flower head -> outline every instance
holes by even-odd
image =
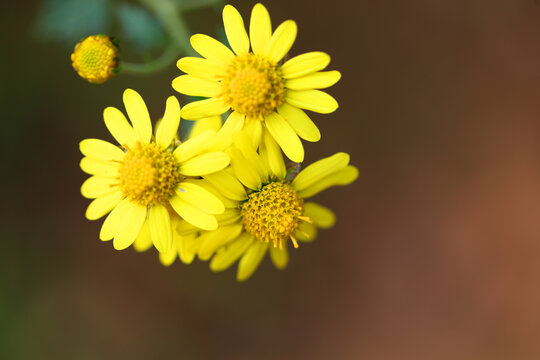
[[[334,98],[319,89],[330,87],[338,81],[341,75],[338,71],[322,71],[330,62],[330,56],[321,52],[310,52],[292,58],[282,63],[283,59],[292,46],[296,37],[297,31],[296,23],[291,20],[284,21],[273,33],[269,15],[263,4],[256,4],[252,11],[248,37],[241,14],[232,6],[227,4],[223,11],[223,19],[227,38],[232,50],[218,41],[206,35],[198,34],[191,37],[191,45],[204,58],[186,57],[178,60],[178,68],[188,74],[177,77],[172,84],[174,89],[184,94],[209,98],[188,104],[182,110],[182,117],[194,120],[223,113],[233,110],[226,122],[232,123],[223,127],[219,136],[231,142],[232,133],[244,128],[258,145],[263,132],[268,132],[277,143],[287,157],[296,162],[302,162],[304,157],[304,149],[299,137],[305,140],[314,142],[320,140],[320,132],[303,109],[321,113],[332,113],[339,106]]]
[[[101,228],[100,237],[103,241],[114,239],[113,244],[116,249],[127,248],[136,241],[139,247],[144,247],[150,240],[160,252],[167,252],[173,244],[172,225],[181,218],[200,229],[212,230],[217,228],[217,221],[214,215],[222,213],[225,209],[222,202],[205,188],[201,176],[221,170],[229,164],[229,156],[223,152],[208,152],[206,144],[216,133],[211,129],[182,143],[176,140],[180,117],[180,105],[174,96],[168,97],[165,113],[153,136],[148,110],[141,96],[130,88],[124,92],[123,100],[132,125],[118,109],[109,106],[104,112],[105,124],[120,146],[116,146],[106,141],[95,139],[85,139],[80,144],[80,150],[85,156],[80,162],[81,169],[92,176],[82,184],[81,193],[92,200],[86,212],[86,217],[91,220],[99,219],[110,212]]]
[[[115,75],[118,64],[118,48],[109,36],[105,35],[93,35],[85,38],[76,45],[72,54],[71,53],[72,66],[82,78],[93,84],[99,84],[103,83]]]
[[[191,262],[196,254],[201,260],[210,260],[210,268],[214,271],[221,271],[226,269],[239,259],[237,278],[240,282],[250,277],[268,251],[275,266],[281,269],[287,265],[288,261],[287,245],[290,239],[294,247],[298,247],[298,241],[308,242],[313,240],[318,228],[329,228],[335,223],[335,217],[332,211],[320,205],[305,200],[332,186],[349,184],[357,178],[358,170],[349,164],[349,154],[339,153],[318,161],[302,170],[297,176],[291,177],[277,144],[270,134],[264,133],[258,153],[244,130],[234,134],[234,144],[229,151],[232,166],[219,172],[205,176],[208,190],[220,197],[226,209],[223,214],[217,215],[219,225],[218,229],[211,231],[201,231],[183,222],[178,223],[178,246],[165,256],[160,257],[163,263],[170,264],[178,254],[183,262]]]

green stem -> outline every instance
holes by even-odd
[[[160,56],[150,62],[146,63],[132,63],[121,60],[119,69],[121,73],[141,74],[146,74],[155,72],[163,69],[167,67],[172,63],[179,58],[181,52],[175,44],[170,44]]]
[[[172,41],[176,43],[179,48],[184,51],[190,51],[190,46],[188,38],[188,30],[180,15],[179,6],[178,2],[174,0],[139,0],[155,13],[155,15],[159,18],[171,37]]]
[[[179,58],[181,54],[192,54],[193,52],[189,43],[188,36],[188,30],[180,15],[180,8],[178,3],[174,0],[140,0],[140,2],[147,6],[155,15],[159,19],[171,38],[171,43],[159,57],[147,63],[138,64],[121,61],[120,70],[122,72],[136,74],[148,74],[165,68]]]

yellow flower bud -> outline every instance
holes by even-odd
[[[118,60],[118,47],[113,43],[112,38],[106,35],[93,35],[85,38],[78,43],[75,47],[71,57],[73,67],[82,78],[93,84],[99,84],[103,83],[114,76],[117,72]]]

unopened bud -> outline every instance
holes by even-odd
[[[106,35],[93,35],[85,38],[78,43],[75,47],[71,57],[73,67],[81,77],[93,84],[101,84],[111,78],[116,74],[118,65],[118,46],[113,42],[112,38]]]

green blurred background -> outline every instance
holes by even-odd
[[[340,109],[332,115],[312,115],[324,136],[318,144],[305,143],[307,163],[341,150],[350,153],[362,176],[351,186],[330,189],[315,198],[338,213],[336,228],[321,232],[317,240],[293,251],[288,269],[278,272],[267,259],[247,283],[236,283],[233,270],[213,275],[204,262],[163,268],[154,252],[117,251],[97,238],[101,222],[84,220],[87,201],[78,191],[86,176],[79,168],[78,141],[88,137],[111,139],[103,123],[102,112],[107,105],[121,107],[122,90],[130,86],[146,98],[153,120],[162,115],[167,95],[176,95],[169,83],[180,73],[173,65],[161,72],[147,76],[122,75],[101,86],[88,85],[72,70],[69,55],[79,35],[71,26],[121,36],[123,58],[142,61],[141,52],[156,56],[166,40],[163,31],[130,0],[3,2],[0,64],[2,117],[2,201],[0,267],[0,359],[352,359],[540,359],[540,70],[540,5],[533,0],[383,1],[267,0],[274,26],[290,17],[298,22],[299,35],[290,55],[317,49],[332,54],[330,69],[340,69],[344,78],[329,91],[340,101]],[[190,32],[221,33],[219,5],[187,13]],[[50,4],[75,6],[57,18],[42,20]],[[233,1],[247,21],[253,1]],[[122,15],[144,29],[137,34],[123,29]]]

